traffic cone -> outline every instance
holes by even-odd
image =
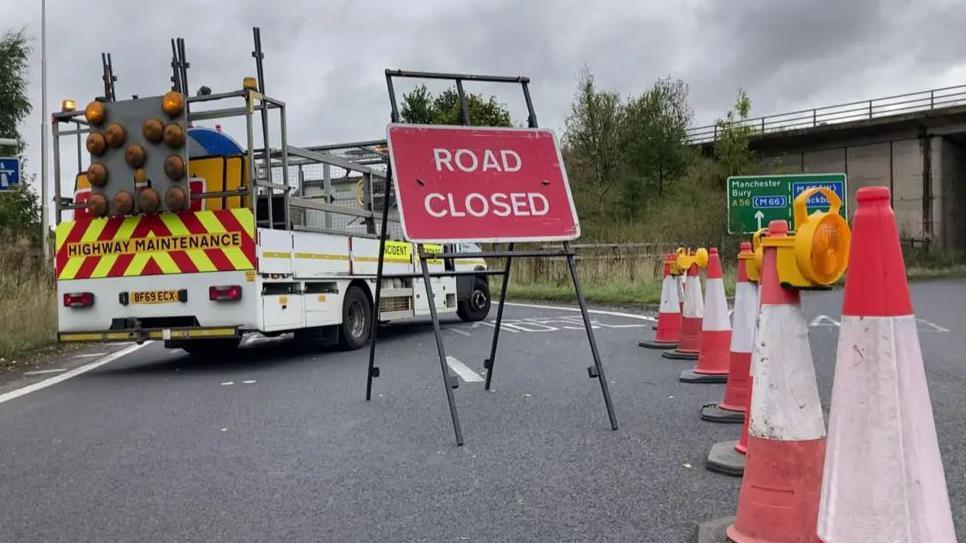
[[[731,337],[731,326],[723,281],[723,274],[717,249],[711,247],[707,269],[704,306],[707,310],[702,320],[702,325],[699,356],[696,367],[691,370],[685,370],[681,373],[679,381],[691,383],[723,383],[728,380],[729,356],[728,350]]]
[[[799,291],[780,286],[777,271],[777,248],[766,245],[762,269],[760,311],[754,349],[755,372],[750,416],[747,459],[735,522],[727,530],[727,536],[736,543],[811,543],[815,541],[825,444],[825,429],[808,337],[808,324],[800,306]],[[786,237],[788,227],[786,221],[772,221],[769,226],[769,237]]]
[[[682,320],[678,295],[676,276],[672,274],[672,268],[677,258],[673,253],[668,255],[665,260],[661,296],[661,300],[655,337],[652,341],[641,341],[638,346],[655,349],[669,349],[677,347],[681,332]]]
[[[685,297],[685,284],[686,276],[683,274],[679,274],[674,276],[675,278],[675,282],[678,294],[680,312],[683,314],[684,301]]]
[[[758,289],[756,283],[749,281],[745,264],[754,258],[751,242],[741,242],[738,260],[734,312],[734,324],[730,342],[728,378],[722,401],[717,404],[708,404],[701,409],[701,420],[728,423],[741,423],[745,419],[750,391],[750,367],[753,342],[754,324],[758,311]]]
[[[697,360],[699,356],[701,339],[701,332],[704,309],[704,304],[701,293],[700,268],[698,264],[694,262],[688,270],[684,288],[685,292],[680,339],[677,348],[662,353],[662,357],[672,359]]]
[[[857,207],[853,220],[853,234],[839,335],[818,527],[818,534],[824,543],[847,543],[865,541],[888,543],[954,543],[956,538],[921,353],[889,191],[887,187],[863,187],[857,193]]]

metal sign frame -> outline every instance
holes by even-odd
[[[443,380],[457,445],[463,445],[464,441],[453,392],[458,385],[458,377],[451,375],[447,366],[446,355],[431,281],[431,277],[470,275],[502,276],[502,285],[489,357],[483,361],[487,371],[484,388],[490,390],[500,333],[512,260],[514,258],[543,257],[562,257],[566,259],[581,312],[594,364],[587,368],[588,378],[598,379],[612,431],[619,429],[617,421],[576,266],[575,253],[569,241],[563,241],[563,250],[514,250],[514,242],[508,242],[506,250],[471,253],[450,252],[428,253],[421,242],[416,245],[422,273],[406,275],[384,275],[384,259],[391,192],[392,166],[391,162],[388,166],[383,203],[375,292],[374,309],[372,316],[370,346],[367,375],[366,400],[371,401],[373,379],[380,376],[380,368],[374,364],[378,336],[379,311],[383,278],[422,277],[426,290]],[[529,78],[521,76],[497,76],[391,70],[387,69],[385,73],[391,108],[391,123],[399,123],[400,119],[393,78],[432,79],[454,81],[461,105],[463,126],[471,126],[468,104],[463,86],[463,81],[521,84],[528,113],[528,128],[538,128],[537,121],[529,90]],[[429,272],[428,259],[458,259],[463,258],[506,258],[503,271],[459,271]]]

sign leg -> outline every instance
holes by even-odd
[[[379,370],[374,364],[374,360],[377,342],[379,318],[381,299],[381,293],[384,265],[385,244],[387,236],[387,229],[392,178],[391,163],[387,168],[382,214],[375,291],[370,330],[370,345],[368,363],[366,391],[366,401],[371,401],[372,380],[379,375]]]
[[[588,372],[591,377],[595,377],[599,381],[612,430],[618,430],[618,424],[611,399],[607,382],[592,328],[584,297],[577,273],[574,254],[568,242],[564,242],[564,248],[567,254],[566,258],[583,319],[594,362],[594,368],[588,368]]]
[[[506,259],[504,272],[502,276],[502,281],[501,290],[493,336],[489,358],[484,361],[484,365],[487,370],[484,387],[486,391],[490,390],[491,381],[501,326],[511,266],[511,257],[507,256]],[[508,252],[512,252],[514,247],[514,243],[510,243],[507,248]]]
[[[435,296],[432,287],[429,273],[427,260],[424,256],[422,244],[418,249],[429,308],[434,330],[436,344],[442,372],[443,380],[455,435],[458,447],[464,444],[460,422],[455,403],[450,375],[446,360],[446,356],[442,338],[438,315],[435,305]]]

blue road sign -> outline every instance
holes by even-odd
[[[806,190],[815,187],[822,187],[831,189],[844,203],[846,199],[844,186],[844,182],[836,181],[830,182],[792,182],[792,189],[793,199]],[[823,194],[820,193],[810,196],[806,204],[807,208],[818,207],[827,208],[829,202]]]
[[[0,190],[6,190],[20,185],[21,171],[20,162],[18,158],[14,157],[0,157]]]

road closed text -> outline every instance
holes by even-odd
[[[467,216],[480,217],[494,216],[499,217],[537,217],[547,215],[550,209],[549,203],[546,197],[540,193],[498,193],[489,194],[473,193],[468,194],[464,197],[448,193],[431,193],[426,195],[424,199],[425,210],[430,216],[438,218],[447,217],[463,217]]]
[[[532,192],[517,192],[469,193],[464,196],[451,193],[434,192],[426,195],[424,199],[425,212],[433,217],[485,217],[489,216],[504,217],[537,217],[546,215],[550,209],[549,201],[543,194]],[[488,149],[476,150],[461,148],[454,149],[442,148],[433,148],[434,165],[437,172],[449,172],[460,171],[466,173],[487,172],[514,173],[519,172],[524,164],[519,152],[509,149]]]

